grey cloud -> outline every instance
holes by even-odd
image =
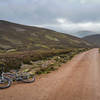
[[[0,0],[0,19],[12,21],[19,23],[30,25],[36,25],[53,29],[64,32],[76,30],[78,30],[79,27],[75,27],[75,25],[77,25],[82,24],[83,26],[86,25],[87,25],[90,21],[93,25],[93,23],[100,23],[100,15],[99,11],[100,7],[100,1],[96,0]],[[64,23],[63,26],[60,22],[59,24],[56,19],[59,19],[57,18],[67,19],[65,20],[72,22],[70,23]],[[93,29],[97,31],[99,27],[100,26],[96,24],[97,26],[97,28],[92,25]],[[81,28],[84,29],[82,27],[81,25]],[[88,23],[86,24],[83,23]],[[90,26],[89,29],[91,28]],[[69,28],[71,29],[68,29]]]

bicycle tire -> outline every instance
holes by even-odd
[[[9,88],[11,85],[11,80],[8,78],[4,77],[5,81],[6,79],[7,85],[3,86],[0,86],[0,90],[1,89]],[[1,84],[1,83],[0,82],[0,84]],[[2,84],[3,84],[3,83],[2,82]]]
[[[22,80],[22,82],[27,83],[32,83],[36,80],[35,79],[34,75],[31,75],[30,73],[31,78],[27,78],[27,75],[25,79],[24,77]]]

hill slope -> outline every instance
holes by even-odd
[[[34,27],[30,26],[28,26],[17,24],[11,22],[0,20],[0,49],[5,50],[13,49],[20,50],[25,50],[42,49],[47,49],[58,48],[56,49],[71,47],[87,47],[91,46],[91,44],[79,38],[66,34],[62,34],[58,32],[47,29]]]
[[[79,31],[74,34],[79,37],[84,37],[90,35],[97,34],[97,32],[92,31],[88,31],[87,30],[83,31]]]
[[[98,46],[96,47],[100,47],[100,34],[96,34],[94,35],[90,35],[83,38],[85,40],[96,45]]]

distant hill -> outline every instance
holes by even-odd
[[[29,50],[46,49],[59,49],[71,47],[89,47],[93,46],[89,43],[81,39],[74,36],[73,36],[66,34],[60,33],[52,30],[41,28],[29,26],[23,25],[18,24],[6,21],[0,20],[0,49],[3,50],[8,50],[12,49],[17,50]]]
[[[85,30],[86,31],[79,31],[74,34],[79,37],[84,37],[89,35],[98,34],[98,33],[93,31],[89,31]]]
[[[83,38],[85,40],[88,42],[92,43],[93,44],[97,45],[97,47],[100,47],[100,34],[96,34],[94,35],[90,35]]]

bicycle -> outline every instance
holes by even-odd
[[[5,73],[4,70],[4,66],[0,64],[2,67],[2,69],[0,77],[0,89],[2,89],[9,88],[11,85],[13,81],[20,81],[26,83],[31,83],[35,81],[35,78],[33,74],[28,73],[24,72],[20,72],[16,71],[13,73],[9,72]]]

